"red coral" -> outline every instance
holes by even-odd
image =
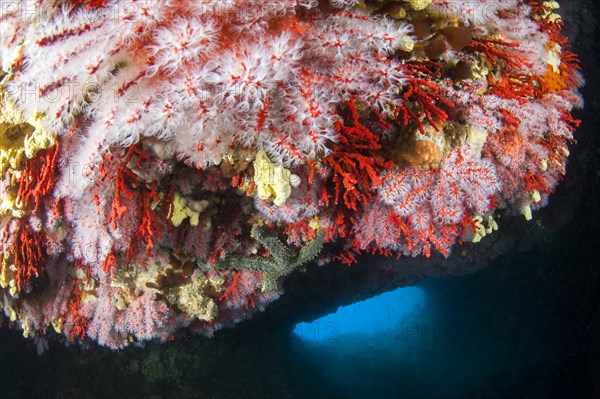
[[[17,194],[17,203],[29,208],[32,203],[35,204],[33,211],[37,211],[41,203],[43,197],[49,194],[55,183],[55,176],[57,169],[57,162],[60,151],[59,140],[57,139],[55,145],[48,149],[39,151],[34,158],[28,159],[25,163],[25,169],[19,179],[19,188]]]
[[[433,62],[420,63],[412,62],[408,62],[404,71],[408,77],[402,97],[404,101],[402,105],[397,107],[395,113],[395,120],[402,125],[406,125],[411,121],[416,123],[421,133],[425,134],[424,128],[422,122],[424,116],[431,125],[438,129],[446,122],[448,115],[441,107],[453,108],[454,104],[439,94],[440,90],[439,86],[433,82],[433,78],[441,78],[441,64]],[[418,110],[411,109],[411,101],[418,105]]]
[[[142,241],[145,242],[145,247],[147,256],[151,256],[151,252],[154,247],[154,241],[164,230],[163,222],[159,219],[157,214],[152,208],[153,202],[157,202],[161,199],[158,192],[157,183],[153,181],[149,189],[146,185],[142,185],[139,191],[137,202],[138,206],[137,212],[139,224],[137,228],[136,234],[132,235],[131,240],[126,254],[128,259],[132,259],[135,256]]]
[[[550,190],[543,178],[539,173],[529,172],[525,174],[523,185],[526,192],[530,192],[535,191],[542,193],[548,194],[553,190]]]
[[[258,288],[255,284],[256,282],[249,278],[250,277],[249,272],[237,271],[228,287],[219,298],[219,302],[227,302],[226,307],[238,307],[242,305],[247,309],[250,307],[254,308],[256,307],[254,301],[253,296]]]
[[[294,223],[286,223],[285,228],[283,232],[288,238],[288,243],[293,243],[299,246],[316,238],[316,232],[310,225],[310,219],[306,219],[300,220]]]
[[[46,254],[45,249],[46,241],[44,231],[35,231],[28,224],[21,221],[18,234],[19,239],[14,242],[11,251],[14,255],[14,264],[16,268],[16,283],[17,291],[20,292],[24,287],[29,286],[32,278],[40,277],[45,260]]]
[[[77,338],[83,340],[86,334],[86,330],[88,321],[81,313],[82,304],[81,295],[79,287],[79,280],[76,280],[72,294],[68,304],[68,311],[65,319],[70,319],[72,327],[68,335],[69,340],[73,341]]]
[[[119,313],[118,317],[114,324],[114,330],[120,333],[132,334],[139,340],[147,340],[155,338],[159,338],[164,342],[170,337],[175,326],[172,313],[164,302],[157,299],[155,293],[147,292],[133,300],[125,311]]]
[[[122,220],[124,213],[128,210],[127,206],[123,205],[121,201],[121,193],[128,199],[133,200],[135,193],[129,190],[125,182],[125,175],[132,173],[124,165],[117,165],[116,168],[115,189],[115,193],[112,204],[111,211],[108,221],[111,225],[113,229],[117,229],[117,220]]]
[[[378,173],[383,169],[392,167],[393,162],[382,158],[371,153],[381,149],[380,138],[359,121],[359,116],[353,100],[347,103],[349,116],[346,118],[349,126],[338,120],[336,127],[341,142],[332,144],[332,154],[326,157],[322,162],[334,172],[331,179],[335,187],[334,204],[338,206],[341,195],[343,202],[342,207],[337,209],[337,216],[333,219],[334,223],[327,233],[327,241],[332,240],[336,236],[345,237],[350,229],[348,222],[354,224],[350,211],[358,211],[360,207],[366,206],[373,198],[373,189],[382,183]],[[329,203],[329,195],[325,191],[321,202]]]
[[[506,41],[501,39],[483,38],[478,39],[474,39],[466,48],[466,51],[482,53],[486,56],[490,63],[495,64],[500,60],[503,60],[509,68],[518,69],[532,66],[525,56],[521,55],[516,52],[510,51],[519,47],[519,43]]]
[[[111,251],[104,261],[103,260],[101,267],[105,274],[106,273],[112,272],[115,268],[117,264],[117,257],[113,251]]]
[[[232,300],[235,301],[238,299],[241,282],[241,271],[237,271],[233,277],[232,281],[228,287],[219,298],[219,301],[227,300],[228,301]]]
[[[335,204],[337,205],[341,193],[346,208],[357,211],[359,203],[367,205],[373,196],[372,189],[382,183],[378,175],[382,168],[389,168],[394,164],[369,153],[381,149],[378,136],[360,123],[358,114],[353,101],[347,103],[350,114],[350,126],[345,125],[339,120],[335,126],[340,137],[340,143],[333,144],[333,153],[324,159],[324,163],[333,169],[333,176],[332,180],[335,185]]]
[[[411,233],[412,236],[411,245],[408,251],[416,255],[422,252],[427,259],[431,256],[431,244],[446,258],[449,254],[449,249],[459,232],[457,226],[453,225],[449,225],[438,227],[430,225],[427,229],[421,230],[413,230]]]
[[[525,104],[532,98],[541,97],[542,93],[539,83],[534,76],[523,74],[505,73],[500,80],[494,81],[490,74],[488,75],[489,89],[489,93],[504,98],[517,100],[521,104]]]

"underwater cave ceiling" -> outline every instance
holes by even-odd
[[[430,259],[406,257],[400,259],[368,256],[362,257],[359,263],[349,268],[343,264],[328,268],[310,267],[305,273],[293,275],[285,283],[286,295],[268,308],[264,314],[256,315],[248,324],[258,323],[277,324],[291,327],[297,322],[314,320],[334,312],[338,307],[350,304],[402,286],[413,284],[428,277],[439,278],[451,278],[479,271],[488,267],[496,258],[509,251],[525,251],[535,244],[554,234],[572,220],[582,199],[586,195],[587,175],[584,164],[586,160],[580,160],[569,163],[566,176],[552,196],[550,205],[537,211],[535,218],[540,224],[525,221],[522,216],[510,216],[502,218],[502,229],[476,245],[455,248],[452,254],[447,259],[435,253]],[[564,33],[575,46],[579,55],[591,65],[598,59],[592,49],[596,28],[595,14],[588,9],[588,3],[575,0],[560,1],[560,14],[567,21]],[[576,135],[593,134],[593,127],[583,125]],[[577,117],[584,111],[577,111]]]
[[[435,253],[430,259],[407,257],[399,259],[364,255],[357,264],[350,267],[341,264],[324,268],[312,264],[305,272],[292,275],[285,283],[286,294],[263,313],[246,322],[252,326],[279,326],[291,329],[295,323],[314,320],[335,312],[338,307],[354,303],[406,285],[414,284],[428,277],[439,278],[451,278],[479,271],[488,267],[496,258],[509,251],[525,251],[535,244],[554,234],[568,223],[576,212],[575,204],[579,204],[586,189],[587,179],[582,161],[569,163],[566,177],[551,198],[551,204],[537,212],[536,217],[544,227],[525,221],[521,215],[505,217],[502,221],[502,229],[476,245],[455,248],[452,254],[447,259]],[[594,16],[581,2],[574,0],[560,1],[562,17],[569,22],[565,26],[565,33],[576,46],[582,59],[596,59],[591,49],[594,35],[590,32],[595,25]],[[579,134],[585,134],[593,130],[588,126],[581,126]]]
[[[576,211],[574,205],[581,200],[584,179],[579,170],[569,171],[569,179],[562,184],[552,196],[552,205],[540,210],[536,216],[537,223],[526,222],[521,215],[502,218],[502,231],[488,237],[476,245],[470,244],[463,247],[457,247],[447,259],[436,253],[428,259],[421,257],[404,257],[400,258],[365,255],[354,265],[335,264],[322,267],[311,265],[303,272],[292,275],[284,283],[285,294],[262,313],[256,315],[243,324],[256,328],[277,326],[291,330],[297,322],[311,321],[335,312],[339,307],[351,304],[403,286],[415,284],[426,278],[454,278],[482,270],[490,266],[494,260],[505,253],[526,251],[533,245],[553,235],[571,220]]]
[[[2,14],[0,57],[1,241],[0,290],[4,314],[29,337],[41,336],[51,328],[68,341],[93,341],[113,349],[152,339],[166,341],[181,331],[209,336],[244,320],[285,324],[314,319],[342,305],[430,277],[452,277],[479,271],[505,251],[524,248],[567,222],[581,192],[577,168],[565,169],[583,101],[578,91],[583,82],[576,56],[570,52],[555,2],[472,2],[451,8],[446,1],[363,2],[355,0],[274,2],[275,10],[242,0],[204,7],[188,1],[158,6],[141,0],[138,18],[117,13],[122,2],[116,1],[63,1],[42,9],[43,24],[13,8]],[[586,17],[570,1],[559,12],[568,16],[567,34],[575,41],[582,35],[575,20]]]

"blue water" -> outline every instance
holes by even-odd
[[[420,314],[425,305],[425,291],[418,287],[404,287],[375,297],[368,300],[341,307],[336,312],[309,323],[298,323],[292,332],[303,339],[317,343],[336,343],[350,335],[360,334],[368,339],[376,338],[376,333],[392,332],[396,330],[399,324],[410,323],[410,318]]]
[[[295,354],[304,362],[304,367],[319,387],[316,391],[323,397],[356,398],[376,397],[381,398],[492,398],[521,397],[525,398],[582,397],[578,394],[587,387],[572,382],[580,377],[583,385],[589,376],[577,374],[587,359],[575,356],[585,342],[577,342],[585,326],[573,318],[589,300],[577,287],[584,279],[577,273],[589,273],[596,280],[599,273],[590,265],[585,266],[567,253],[558,257],[556,248],[542,246],[536,251],[509,254],[498,260],[490,269],[456,279],[428,280],[411,287],[404,287],[353,305],[339,308],[336,312],[311,322],[297,324],[293,334],[297,341]]]

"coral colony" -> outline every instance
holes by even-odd
[[[555,2],[407,0],[249,0],[203,1],[32,0],[2,3],[0,22],[0,166],[2,190],[0,209],[0,305],[11,325],[22,329],[25,336],[42,338],[53,330],[67,341],[95,341],[112,349],[151,339],[170,340],[179,330],[206,335],[250,317],[283,294],[284,278],[306,267],[310,261],[354,263],[360,253],[398,256],[412,256],[449,255],[453,246],[476,242],[499,228],[498,214],[522,213],[529,221],[533,210],[544,206],[564,174],[569,145],[578,122],[570,113],[583,103],[576,90],[582,83],[577,57],[569,50]]]

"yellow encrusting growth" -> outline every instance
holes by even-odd
[[[318,215],[315,215],[309,222],[309,227],[315,231],[316,231],[320,230],[321,226]]]
[[[172,214],[170,219],[175,227],[179,227],[183,221],[189,217],[191,226],[198,226],[199,222],[199,217],[200,213],[192,209],[186,205],[183,199],[179,194],[180,193],[175,193],[173,200],[172,207]]]
[[[498,225],[494,219],[491,215],[486,216],[485,218],[479,215],[477,215],[472,218],[476,227],[476,230],[473,237],[471,241],[474,243],[480,242],[483,237],[490,234],[494,231],[498,230]]]
[[[13,262],[15,258],[8,251],[4,251],[6,252],[0,253],[1,258],[0,261],[0,287],[4,289],[8,288],[8,291],[11,296],[17,296],[16,272],[16,268]]]
[[[520,211],[521,213],[527,221],[533,220],[532,219],[532,211],[529,203],[526,203],[521,206]]]
[[[38,114],[29,120],[23,117],[22,113],[5,97],[0,84],[0,175],[3,179],[2,192],[2,198],[0,202],[0,216],[8,215],[20,218],[27,212],[17,201],[17,184],[23,170],[24,160],[33,158],[38,151],[52,147],[55,142],[55,136],[42,127],[43,114]]]
[[[23,337],[27,339],[30,333],[30,329],[28,321],[27,316],[22,316],[21,321],[21,326],[23,330]]]
[[[52,147],[56,141],[55,135],[43,128],[42,123],[45,116],[44,114],[37,114],[34,118],[27,121],[28,124],[34,128],[33,132],[25,137],[25,155],[29,158],[33,158],[38,151]]]
[[[409,4],[412,9],[417,10],[422,10],[426,8],[433,1],[431,0],[405,0],[405,2]]]
[[[0,216],[10,215],[13,217],[20,218],[24,216],[26,212],[25,208],[17,203],[15,194],[7,189],[6,192],[3,192],[3,197],[0,203]]]
[[[225,279],[221,276],[209,278],[198,278],[187,284],[183,285],[177,290],[177,294],[170,298],[170,302],[174,304],[180,309],[184,310],[189,315],[200,320],[209,321],[214,320],[218,313],[218,308],[216,300],[207,294],[210,292],[221,292]]]
[[[556,21],[561,19],[560,15],[553,11],[560,8],[559,4],[555,1],[546,1],[541,4],[545,7],[550,10],[545,11],[540,15],[534,17],[538,20],[542,20],[548,17],[549,21],[552,23],[556,22]]]
[[[59,317],[51,323],[54,330],[57,334],[61,334],[62,332],[62,327],[63,321],[62,317]]]
[[[258,198],[265,200],[272,198],[275,205],[279,206],[283,205],[288,197],[290,196],[292,187],[290,183],[291,172],[287,169],[280,165],[272,163],[264,151],[260,150],[257,154],[253,164],[254,168],[254,177]]]

